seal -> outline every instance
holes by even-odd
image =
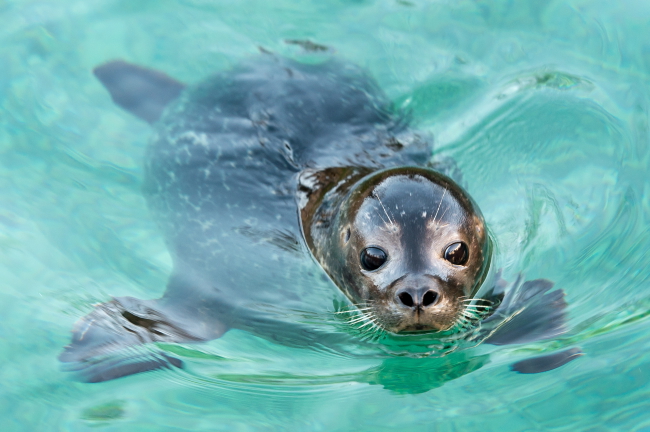
[[[287,344],[327,343],[327,337],[283,318],[278,309],[323,311],[342,292],[367,325],[395,334],[454,332],[483,320],[485,340],[492,344],[520,343],[554,337],[564,331],[565,305],[562,290],[549,291],[553,284],[542,279],[517,284],[505,294],[502,281],[488,283],[492,249],[485,221],[475,202],[459,184],[458,171],[452,162],[432,162],[430,142],[408,127],[408,116],[394,109],[373,79],[356,66],[331,58],[314,65],[265,54],[189,87],[164,74],[117,60],[98,67],[94,72],[117,105],[155,127],[145,155],[144,193],[152,215],[162,230],[174,264],[165,295],[153,301],[121,296],[98,306],[74,326],[72,341],[59,358],[88,382],[103,381],[153,369],[183,365],[181,361],[166,354],[139,356],[133,348],[151,342],[198,342],[217,338],[235,327]],[[552,369],[576,357],[576,350],[520,366],[527,373]],[[313,265],[304,255],[307,249],[334,284],[316,283]]]

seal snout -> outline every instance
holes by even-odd
[[[396,294],[396,299],[398,304],[413,309],[420,309],[429,307],[437,304],[440,299],[440,295],[437,289],[435,289],[429,286],[416,287],[410,286],[398,290]]]

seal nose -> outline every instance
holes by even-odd
[[[399,290],[396,294],[397,298],[401,304],[407,307],[416,309],[423,307],[425,308],[436,304],[440,297],[438,291],[429,287],[422,287],[418,288],[409,287]]]

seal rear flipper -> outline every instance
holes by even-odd
[[[495,313],[483,322],[484,327],[490,332],[485,342],[495,345],[517,344],[537,341],[552,338],[566,332],[566,304],[563,290],[548,291],[555,285],[545,278],[524,282],[520,289],[513,289],[506,293],[503,301]],[[515,287],[519,284],[519,280],[515,283]]]
[[[157,121],[165,108],[170,102],[178,97],[185,85],[160,72],[135,65],[119,60],[115,60],[94,68],[93,73],[110,93],[113,101],[119,106],[137,117],[150,123]]]
[[[119,297],[109,302],[97,305],[91,313],[79,320],[73,329],[72,341],[59,356],[60,361],[67,364],[65,370],[74,371],[81,380],[88,382],[99,382],[137,373],[174,366],[181,367],[182,361],[162,353],[154,354],[150,351],[144,353],[138,349],[143,345],[153,342],[196,342],[218,337],[226,331],[223,327],[219,327],[219,333],[214,333],[207,337],[202,334],[193,334],[184,329],[182,317],[174,316],[173,312],[169,313],[154,300],[144,301],[129,297]]]

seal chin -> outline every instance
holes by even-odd
[[[398,333],[404,333],[421,332],[425,332],[440,331],[440,329],[438,329],[432,326],[418,323],[419,324],[412,324],[405,327],[401,329]]]
[[[453,323],[447,324],[442,325],[422,322],[408,322],[401,324],[397,327],[388,331],[399,334],[404,333],[417,333],[438,332],[447,331],[453,327]]]
[[[447,331],[451,329],[456,322],[454,314],[446,308],[439,310],[417,311],[398,310],[392,309],[383,313],[375,309],[373,315],[376,317],[375,322],[386,331],[397,334],[406,333],[433,333]]]

